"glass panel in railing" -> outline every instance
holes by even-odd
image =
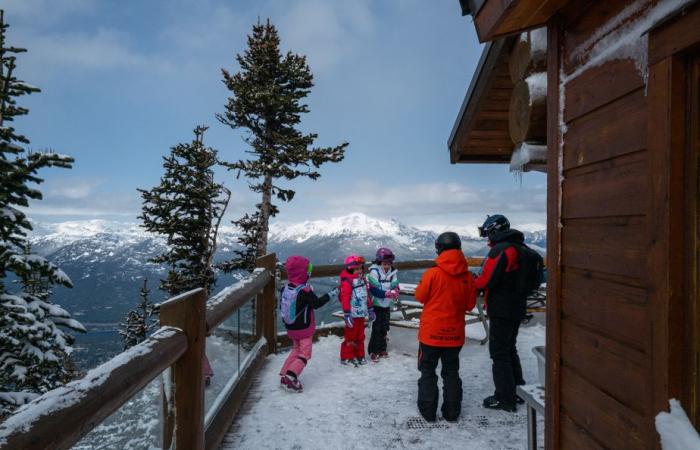
[[[161,379],[167,375],[167,370],[153,380],[76,444],[72,448],[76,450],[105,450],[120,449],[145,450],[155,448],[160,448],[161,436],[161,418],[162,412],[161,389],[162,383]]]
[[[217,398],[226,395],[226,391],[230,384],[239,374],[240,369],[256,340],[254,329],[254,301],[248,301],[208,335],[206,342],[206,357],[203,363],[203,369],[209,381],[205,388],[205,411],[209,411],[212,407],[217,405]]]

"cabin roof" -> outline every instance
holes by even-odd
[[[479,41],[484,42],[489,41],[518,33],[531,28],[538,28],[544,25],[550,17],[567,4],[569,0],[459,0],[463,15],[472,14]]]
[[[489,42],[485,46],[448,140],[451,163],[509,163],[514,146],[509,133],[508,122],[510,97],[514,86],[508,73],[508,52],[515,38],[507,38]]]

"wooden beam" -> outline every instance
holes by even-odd
[[[678,16],[673,20],[660,25],[652,31],[653,38],[649,40],[649,65],[653,65],[661,60],[697,47],[698,43],[698,31],[700,28],[700,6],[696,2],[692,2],[685,7],[686,13]]]
[[[474,20],[478,37],[481,42],[490,41],[534,28],[538,28],[542,26],[560,9],[567,4],[569,0],[487,0],[479,12],[475,15]]]
[[[218,326],[237,310],[257,296],[273,278],[270,271],[262,268],[256,270],[245,279],[234,284],[226,288],[207,302],[207,324],[209,331]]]
[[[684,174],[683,166],[684,154],[686,97],[685,62],[681,57],[669,57],[649,67],[648,101],[650,126],[648,130],[649,160],[651,193],[648,211],[649,248],[647,269],[649,274],[652,330],[652,360],[651,407],[654,414],[668,409],[668,398],[678,398],[682,397],[683,337],[683,298],[684,276],[683,257],[686,241],[675,236],[683,236],[685,216],[683,205]],[[649,428],[653,431],[653,423],[649,423]]]
[[[64,386],[48,392],[21,408],[13,415],[0,424],[0,450],[58,450],[69,449],[148,384],[153,379],[182,356],[187,350],[187,336],[180,330],[168,327],[159,330],[146,340],[94,369],[90,370],[83,379],[71,382]]]
[[[334,265],[314,265],[313,271],[310,278],[315,278],[339,276],[345,267],[341,264],[336,264]],[[402,261],[394,262],[394,267],[398,270],[417,270],[430,268],[435,266],[435,259],[426,259],[424,260]],[[483,260],[481,257],[467,257],[466,258],[469,266],[473,267],[480,266]],[[286,279],[287,275],[285,270],[281,270],[281,279]],[[366,263],[364,268],[367,268],[372,264]]]
[[[183,294],[160,304],[160,321],[162,326],[171,326],[183,330],[187,336],[187,351],[175,363],[171,369],[171,384],[174,388],[174,406],[175,427],[174,431],[176,450],[204,450],[204,383],[202,365],[204,356],[206,328],[206,291],[200,288]],[[164,435],[163,439],[166,443],[170,436]]]
[[[277,314],[277,305],[275,283],[275,274],[277,262],[276,254],[272,253],[258,259],[256,263],[257,267],[263,269],[271,275],[268,281],[258,295],[256,301],[262,303],[262,307],[263,317],[262,321],[263,327],[263,335],[267,340],[267,345],[268,353],[275,353],[277,350]]]
[[[548,34],[548,56],[547,60],[548,74],[548,84],[547,106],[550,113],[547,118],[547,146],[548,150],[547,165],[547,248],[546,263],[548,268],[547,285],[546,344],[547,351],[546,368],[545,448],[550,449],[561,449],[561,316],[562,312],[561,299],[561,219],[562,209],[560,204],[562,183],[560,177],[559,156],[563,150],[560,145],[559,70],[561,46],[560,37],[561,30],[558,18],[554,18],[547,24]]]

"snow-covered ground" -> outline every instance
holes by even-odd
[[[340,338],[334,336],[323,338],[313,347],[313,355],[308,367],[301,377],[304,388],[303,394],[288,393],[280,389],[278,371],[287,354],[283,353],[269,357],[255,387],[248,398],[246,410],[233,426],[222,449],[449,449],[525,449],[527,444],[526,409],[522,405],[516,413],[488,410],[481,406],[482,399],[493,392],[490,361],[487,347],[478,344],[485,332],[479,323],[467,327],[468,340],[461,353],[460,371],[463,382],[464,396],[461,417],[457,423],[448,423],[441,419],[433,425],[424,422],[417,411],[416,402],[418,372],[416,366],[417,344],[414,331],[393,327],[390,332],[389,359],[356,368],[339,365]],[[533,323],[521,328],[518,345],[526,381],[531,384],[537,381],[537,361],[531,350],[533,346],[544,345],[545,329],[539,317]],[[543,418],[538,417],[539,443],[543,442]]]

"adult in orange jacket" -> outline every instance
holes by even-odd
[[[461,240],[455,232],[445,232],[437,238],[435,245],[438,256],[436,260],[437,266],[426,271],[416,289],[415,296],[417,300],[424,304],[421,316],[418,336],[419,342],[418,368],[422,374],[418,382],[418,408],[422,416],[428,421],[435,421],[439,395],[436,371],[438,361],[442,362],[443,395],[442,416],[449,421],[456,421],[461,413],[462,384],[459,374],[459,354],[465,340],[465,313],[473,309],[476,301],[475,285],[466,260],[461,250]]]

